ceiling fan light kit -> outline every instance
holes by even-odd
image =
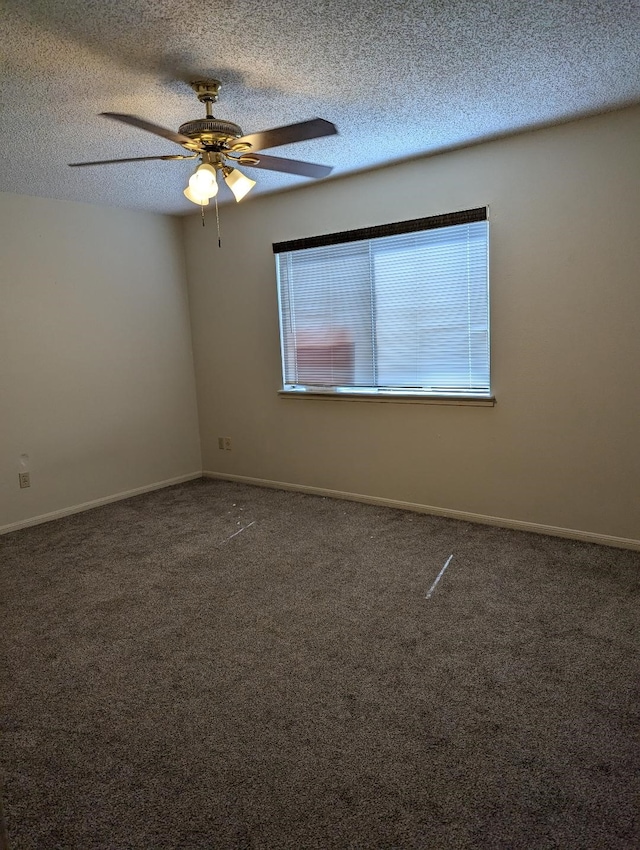
[[[218,192],[217,173],[221,172],[224,180],[238,203],[257,183],[233,166],[238,164],[248,167],[282,172],[317,179],[328,175],[333,168],[318,164],[263,155],[260,150],[305,140],[336,134],[337,130],[334,124],[321,118],[317,118],[244,136],[239,124],[213,117],[212,106],[218,99],[221,83],[216,79],[193,80],[190,85],[206,109],[206,117],[184,122],[176,132],[131,115],[108,112],[100,113],[105,117],[133,126],[169,140],[184,148],[189,155],[164,155],[74,163],[69,165],[78,167],[147,160],[167,160],[200,159],[200,164],[196,169],[183,193],[188,200],[204,208]]]

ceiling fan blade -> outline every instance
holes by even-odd
[[[111,159],[99,161],[95,161],[71,163],[68,165],[71,167],[76,167],[91,166],[107,164],[157,160],[182,160],[195,158],[196,154],[192,156],[176,155],[150,156],[129,158]]]
[[[139,128],[174,142],[184,147],[194,150],[200,150],[198,143],[186,136],[132,115],[110,112],[102,112],[102,116]]]
[[[261,154],[250,154],[245,158],[241,156],[236,160],[238,164],[243,166],[259,168],[315,178],[325,177],[332,172],[334,167],[302,161],[270,156]],[[258,162],[254,161],[258,158]]]
[[[319,118],[280,127],[244,136],[234,142],[234,145],[243,143],[251,145],[252,150],[257,151],[291,143],[337,134],[337,128],[329,121]]]

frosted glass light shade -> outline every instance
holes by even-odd
[[[224,178],[226,183],[233,193],[238,203],[256,184],[256,181],[252,180],[238,170],[234,169],[226,170]]]
[[[205,195],[201,195],[193,191],[192,187],[189,185],[184,191],[183,193],[187,199],[194,203],[199,205],[204,206],[209,204],[209,197]]]
[[[218,191],[218,187],[215,168],[209,164],[206,163],[199,166],[189,180],[189,184],[193,191],[199,196],[214,197]]]

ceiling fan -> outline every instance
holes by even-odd
[[[182,154],[138,157],[87,162],[69,163],[72,168],[126,162],[157,160],[201,160],[183,193],[191,201],[203,207],[218,193],[218,172],[239,202],[256,183],[234,167],[239,165],[316,178],[327,176],[333,167],[261,154],[263,149],[336,134],[338,129],[329,121],[317,118],[244,136],[238,124],[213,117],[212,104],[217,101],[221,83],[216,79],[194,80],[190,83],[200,102],[205,103],[206,117],[189,121],[181,125],[176,132],[132,115],[109,112],[100,113],[105,117],[139,128],[174,142],[190,153]]]

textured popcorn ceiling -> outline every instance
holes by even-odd
[[[380,0],[271,0],[265,3],[236,0],[2,0],[2,109],[0,190],[172,213],[191,212],[195,209],[181,194],[194,165],[190,162],[149,162],[69,170],[67,162],[182,152],[171,142],[97,116],[102,111],[131,113],[173,129],[205,112],[188,85],[187,80],[212,75],[224,83],[214,115],[238,123],[246,133],[320,116],[337,124],[340,135],[273,149],[272,154],[330,164],[340,174],[501,134],[548,124],[640,101],[640,0],[407,0],[391,3]],[[252,195],[310,182],[303,178],[245,169],[258,183]]]

